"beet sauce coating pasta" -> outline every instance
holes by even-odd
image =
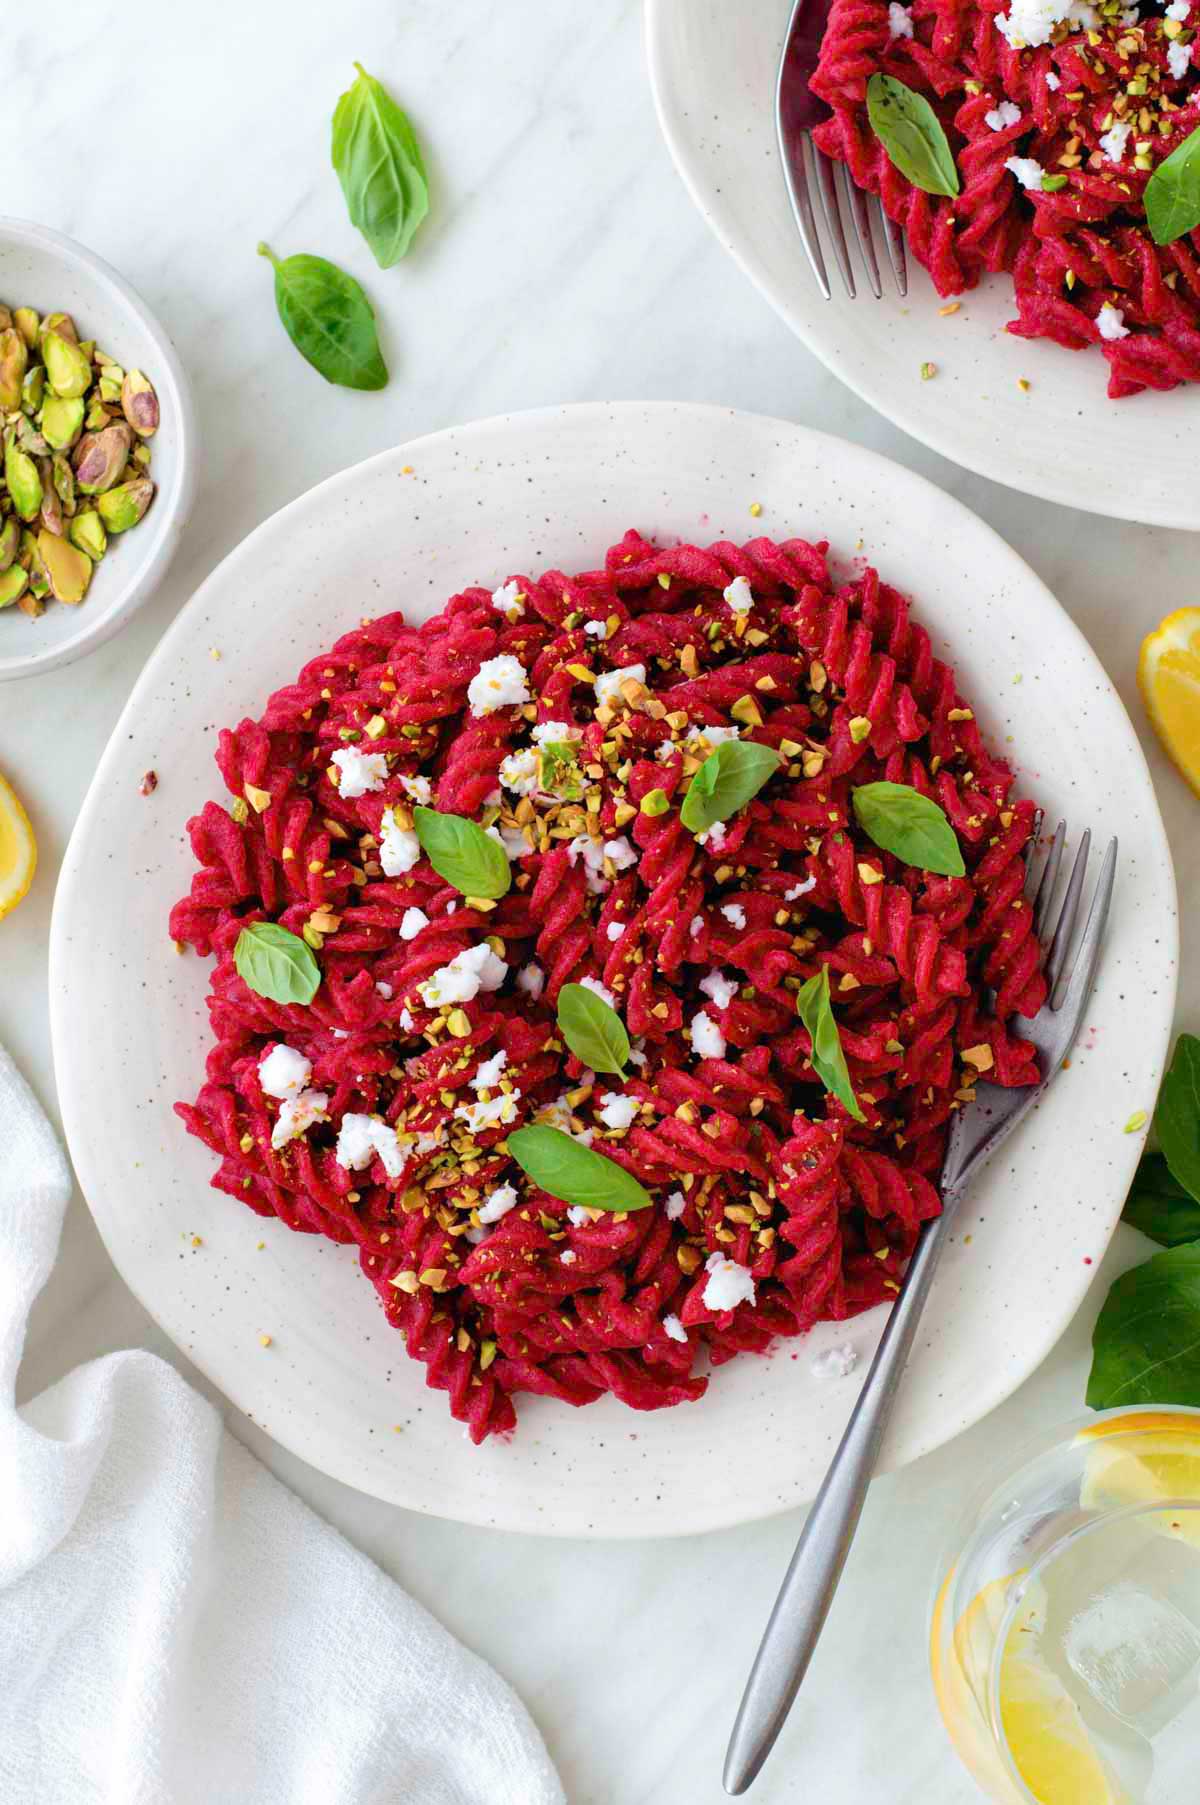
[[[870,570],[840,586],[830,578],[824,546],[804,542],[655,546],[631,530],[597,570],[466,589],[420,627],[394,612],[360,625],[271,697],[261,718],[221,732],[217,758],[233,804],[209,803],[188,827],[199,870],[170,917],[171,936],[214,958],[206,1082],[178,1115],[219,1158],[214,1185],[292,1229],[355,1245],[387,1315],[474,1440],[515,1427],[514,1395],[532,1391],[578,1406],[610,1393],[638,1410],[697,1400],[708,1386],[702,1369],[894,1297],[921,1223],[936,1214],[947,1121],[980,1074],[1009,1086],[1037,1081],[1034,1050],[1004,1020],[1039,1008],[1045,989],[1022,881],[1035,806],[1011,799],[1012,772],[984,746],[974,716],[901,595]],[[556,1126],[636,1175],[654,1203],[623,1214],[569,1204],[535,1186],[507,1150],[506,1136],[535,1121]],[[886,779],[936,801],[955,831],[967,875],[933,876],[878,848],[856,823],[853,789]],[[465,896],[434,871],[413,830],[416,807],[475,819],[505,848],[512,885],[498,900]],[[680,821],[680,803],[704,758],[735,738],[777,749],[782,762],[755,798],[698,837]],[[322,978],[310,1005],[274,1002],[247,987],[232,957],[241,930],[266,919],[304,937]],[[586,984],[619,1011],[631,1041],[627,1077],[592,1073],[565,1047],[555,1008],[565,983]],[[862,1123],[823,1087],[796,992],[823,967]]]
[[[1200,379],[1200,240],[1193,231],[1159,247],[1147,228],[1143,195],[1156,167],[1200,125],[1200,89],[1193,57],[1199,0],[1171,0],[1165,11],[1107,0],[982,0],[981,4],[915,0],[911,7],[882,0],[834,0],[812,88],[834,111],[813,135],[824,152],[846,163],[858,186],[876,193],[944,297],[972,289],[986,272],[1011,272],[1019,314],[1008,331],[1078,350],[1098,343],[1109,365],[1108,395],[1117,398]],[[867,121],[866,82],[878,71],[896,78],[928,99],[944,129],[958,167],[962,190],[955,199],[922,192],[896,169]]]

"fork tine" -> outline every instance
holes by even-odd
[[[1044,812],[1041,807],[1037,807],[1034,814],[1031,831],[1022,853],[1022,858],[1026,871],[1026,879],[1023,893],[1027,901],[1032,902],[1034,898],[1033,875],[1033,859],[1044,821]]]
[[[1053,998],[1064,968],[1079,908],[1079,903],[1085,876],[1091,839],[1090,830],[1085,830],[1081,838],[1063,900],[1047,960],[1045,971],[1049,996]]]
[[[901,297],[907,297],[907,273],[905,248],[902,230],[887,214],[880,203],[880,211],[888,255],[897,289]]]
[[[1064,818],[1059,820],[1034,898],[1034,930],[1039,939],[1044,939],[1048,924],[1050,908],[1061,862],[1065,842],[1067,825]]]
[[[857,294],[838,199],[836,165],[813,145],[810,139],[824,215],[833,244],[833,252],[848,296],[853,299]]]
[[[1108,845],[1083,934],[1060,1001],[1050,1000],[1054,1007],[1082,1012],[1092,988],[1113,894],[1118,843],[1115,836]]]
[[[857,186],[847,170],[845,182],[854,232],[873,294],[877,298],[882,298],[882,287],[878,261],[872,234],[867,195]]]
[[[824,298],[831,299],[831,292],[813,211],[804,152],[806,133],[787,134],[780,129],[779,142],[788,192],[797,229],[804,250]]]

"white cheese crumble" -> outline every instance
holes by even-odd
[[[464,1122],[471,1134],[477,1134],[497,1124],[507,1125],[516,1120],[519,1091],[501,1092],[487,1100],[480,1100],[472,1104],[459,1104],[454,1111],[454,1116]]]
[[[592,1212],[584,1206],[570,1206],[567,1212],[568,1220],[573,1226],[580,1227],[587,1225],[592,1219]]]
[[[858,1364],[858,1355],[855,1349],[849,1344],[828,1349],[812,1359],[810,1370],[814,1377],[820,1380],[838,1379],[848,1376]]]
[[[754,604],[754,599],[748,579],[743,576],[738,576],[723,590],[723,599],[736,615],[748,615]],[[894,4],[893,0],[893,6],[889,8],[889,17],[892,11],[902,12],[906,9]],[[911,35],[911,20],[908,35]]]
[[[349,1113],[342,1118],[335,1153],[336,1161],[348,1170],[358,1170],[368,1165],[373,1155],[378,1154],[389,1178],[398,1179],[406,1162],[399,1146],[394,1128],[378,1118],[362,1114]]]
[[[607,638],[607,622],[602,620],[590,620],[584,623],[583,630],[585,635],[599,639]]]
[[[525,594],[515,580],[510,580],[492,592],[491,599],[493,607],[513,623],[524,615]]]
[[[692,1019],[691,1026],[692,1048],[697,1057],[722,1059],[726,1051],[726,1040],[718,1024],[704,1011],[700,1011]]]
[[[739,987],[737,980],[727,978],[719,969],[713,969],[700,981],[699,988],[701,992],[710,998],[719,1009],[726,1009],[736,995]]]
[[[366,793],[379,790],[387,782],[388,772],[386,757],[381,753],[365,753],[354,747],[346,747],[333,752],[331,762],[340,772],[339,793],[344,799],[354,799]]]
[[[259,1082],[264,1093],[278,1099],[297,1094],[305,1088],[311,1075],[311,1060],[290,1046],[279,1044],[259,1063]]]
[[[740,740],[741,728],[735,725],[728,726],[701,724],[690,726],[684,740],[685,747],[690,750],[696,750],[703,741],[713,750],[721,744]]]
[[[746,918],[743,905],[735,903],[721,905],[720,913],[734,928],[740,931],[746,928]]]
[[[384,1000],[391,1000],[394,996],[394,987],[385,981],[381,980],[376,982],[375,987],[376,993]]]
[[[984,115],[984,122],[994,132],[998,132],[1018,123],[1021,117],[1021,109],[1013,102],[1006,100]]]
[[[1004,166],[1017,180],[1024,189],[1029,190],[1040,191],[1045,172],[1043,166],[1035,158],[1014,157],[1007,158]]]
[[[997,15],[995,19],[996,28],[1008,41],[1013,48],[1033,47],[1048,43],[1057,24],[1067,18],[1077,25],[1085,22],[1077,15],[1083,10],[1096,14],[1085,0],[1011,0],[1007,16]]]
[[[693,938],[697,937],[702,933],[704,925],[704,921],[702,916],[698,915],[693,918],[689,925],[689,937]]]
[[[669,1194],[665,1201],[665,1208],[668,1219],[677,1221],[682,1215],[686,1207],[686,1198],[682,1190],[677,1189]]]
[[[512,1185],[506,1183],[493,1190],[478,1211],[478,1216],[481,1223],[489,1225],[498,1221],[515,1206],[518,1200],[518,1193]]]
[[[517,975],[516,982],[516,989],[535,1001],[541,996],[545,983],[545,974],[542,968],[534,962],[530,962],[521,968]]]
[[[473,1000],[480,990],[491,992],[501,988],[509,968],[484,941],[456,955],[448,964],[434,971],[431,977],[418,985],[419,991],[428,1008],[440,1008],[446,1004]]]
[[[630,666],[600,673],[595,677],[594,688],[597,701],[600,705],[616,706],[624,701],[620,693],[620,685],[630,678],[644,685],[646,674],[645,664],[638,663]]]
[[[532,849],[521,829],[499,824],[494,824],[485,830],[488,836],[496,840],[503,848],[510,864],[526,856]]]
[[[272,1147],[277,1150],[291,1140],[303,1134],[315,1122],[325,1120],[330,1097],[324,1092],[305,1090],[297,1096],[288,1096],[282,1102],[272,1134]]]
[[[471,1086],[477,1093],[495,1089],[507,1064],[507,1052],[501,1047],[491,1058],[481,1063],[470,1081]]]
[[[411,1012],[407,1007],[403,1007],[400,1013],[399,1020],[399,1025],[404,1033],[410,1033],[414,1030],[415,1023]]]
[[[575,1250],[567,1249],[562,1252],[560,1256],[561,1263],[570,1265],[575,1263],[577,1256]]]
[[[429,806],[432,801],[432,792],[429,779],[421,775],[413,776],[401,775],[398,780],[405,795],[411,800],[422,806]]]
[[[726,827],[724,821],[716,821],[708,828],[696,836],[697,842],[705,847],[710,851],[719,851],[724,847],[726,839]]]
[[[429,923],[429,918],[421,908],[414,906],[406,909],[399,926],[399,937],[405,941],[412,941]]]
[[[535,750],[525,748],[509,754],[501,762],[498,773],[500,784],[522,798],[534,794],[539,785],[539,759]]]
[[[381,818],[379,837],[379,850],[380,862],[385,874],[390,877],[398,877],[404,875],[418,863],[422,855],[420,842],[415,832],[397,827],[393,810],[386,807]]]
[[[596,841],[586,834],[579,834],[567,844],[568,862],[573,868],[581,855],[584,862],[587,886],[591,894],[602,894],[610,885],[604,869],[607,860],[617,872],[637,864],[637,853],[626,836],[620,836],[605,842]]]
[[[784,893],[783,901],[788,902],[795,901],[815,888],[817,881],[815,874],[811,874]]]
[[[1169,72],[1175,79],[1180,80],[1185,77],[1192,63],[1192,47],[1175,40],[1169,43],[1167,49],[1167,57]]]
[[[610,943],[614,943],[622,937],[625,931],[626,924],[615,919],[606,926],[606,937]]]
[[[617,1005],[614,993],[604,985],[600,979],[589,975],[579,980],[582,986],[590,990],[609,1006],[615,1010]]]
[[[725,1312],[733,1309],[743,1302],[754,1303],[756,1295],[755,1281],[749,1269],[717,1253],[712,1253],[705,1265],[709,1275],[701,1298],[705,1307],[715,1312]]]
[[[1097,316],[1096,323],[1102,338],[1112,343],[1129,335],[1130,329],[1124,325],[1124,312],[1106,301],[1102,305]]]
[[[911,9],[898,3],[898,0],[890,0],[888,11],[889,34],[893,40],[913,38],[913,23]]]
[[[552,720],[534,725],[531,736],[536,745],[543,745],[547,743],[562,743],[578,740],[581,736],[581,729],[571,723],[558,720]]]
[[[688,1334],[677,1314],[672,1313],[665,1316],[662,1320],[662,1326],[668,1337],[675,1341],[684,1343],[688,1342]]]
[[[616,1130],[626,1130],[631,1126],[638,1113],[639,1105],[637,1099],[625,1096],[617,1092],[610,1091],[602,1094],[600,1101],[601,1105],[597,1113],[600,1121],[604,1126]]]
[[[1061,86],[1061,82],[1060,78],[1056,72],[1052,70],[1047,72],[1045,79],[1046,87],[1052,91],[1058,91]]]
[[[1165,10],[1165,17],[1182,24],[1188,20],[1191,8],[1189,0],[1172,0]]]
[[[509,654],[504,654],[482,662],[477,673],[468,686],[467,696],[471,711],[476,717],[487,715],[503,707],[522,706],[530,701],[525,671],[519,659]]]
[[[1099,148],[1110,161],[1118,164],[1122,162],[1127,142],[1133,130],[1131,123],[1116,121],[1109,130],[1101,135],[1098,140]]]

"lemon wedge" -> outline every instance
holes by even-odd
[[[1011,1638],[1003,1658],[1000,1677],[1000,1713],[1011,1756],[1026,1786],[1040,1805],[1112,1805],[1122,1805],[1128,1795],[1116,1789],[1109,1771],[1090,1739],[1081,1714],[1062,1683],[1047,1667],[1025,1654],[1011,1653]]]
[[[1190,607],[1171,613],[1143,642],[1138,665],[1138,680],[1146,710],[1166,750],[1193,790],[1200,794],[1200,608]]]
[[[1189,1431],[1141,1434],[1132,1445],[1099,1441],[1088,1452],[1080,1496],[1081,1507],[1088,1510],[1107,1510],[1130,1505],[1150,1505],[1170,1499],[1200,1502],[1200,1431],[1190,1423]],[[1200,1511],[1167,1511],[1154,1517],[1156,1528],[1200,1547]]]
[[[18,796],[0,774],[0,919],[10,912],[22,899],[31,885],[36,866],[37,854],[36,842],[31,824]]]

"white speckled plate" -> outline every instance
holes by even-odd
[[[1082,636],[1031,571],[978,519],[923,480],[873,454],[784,422],[702,407],[652,403],[562,408],[485,421],[417,440],[331,479],[261,526],[204,584],[149,662],[106,751],[68,849],[54,911],[51,956],[53,1030],[62,1107],[80,1180],[115,1263],[147,1308],[212,1381],[274,1436],[316,1466],[385,1500],[462,1519],[554,1534],[646,1535],[691,1532],[778,1511],[812,1495],[854,1400],[854,1380],[817,1381],[814,1355],[847,1340],[866,1357],[882,1327],[879,1313],[721,1368],[700,1404],[640,1416],[608,1401],[577,1411],[543,1400],[523,1400],[516,1438],[473,1449],[385,1321],[352,1251],[269,1224],[207,1186],[214,1159],[172,1116],[172,1101],[195,1093],[207,1045],[206,962],[173,954],[167,912],[192,875],[184,822],[223,787],[211,759],[217,726],[260,711],[268,693],[365,614],[400,605],[422,617],[467,582],[493,583],[513,568],[592,568],[627,527],[705,540],[760,532],[828,538],[842,564],[861,550],[915,598],[940,651],[956,660],[986,732],[1009,748],[1026,784],[1049,808],[1121,839],[1121,866],[1110,938],[1083,1044],[1069,1071],[968,1200],[961,1237],[948,1251],[885,1454],[891,1466],[913,1459],[981,1417],[1033,1371],[1071,1318],[1115,1224],[1140,1143],[1121,1126],[1155,1097],[1171,1019],[1177,946],[1172,865],[1144,761],[1120,702]],[[138,793],[148,767],[160,778],[150,798]]]
[[[865,401],[919,440],[972,471],[1037,496],[1115,517],[1190,529],[1200,529],[1200,488],[1194,474],[1200,428],[1200,385],[1113,402],[1106,398],[1107,367],[1099,352],[1073,353],[1049,343],[1020,341],[1004,330],[1016,312],[1009,278],[997,276],[966,296],[957,315],[941,319],[936,291],[910,253],[908,298],[900,300],[885,273],[883,300],[875,301],[863,280],[857,300],[847,299],[831,262],[832,301],[823,301],[803,253],[789,209],[775,138],[772,95],[791,0],[739,5],[730,0],[645,0],[648,61],[661,125],[675,162],[696,204],[719,240],[805,344]],[[919,367],[928,360],[937,364],[937,379],[922,383]]]

